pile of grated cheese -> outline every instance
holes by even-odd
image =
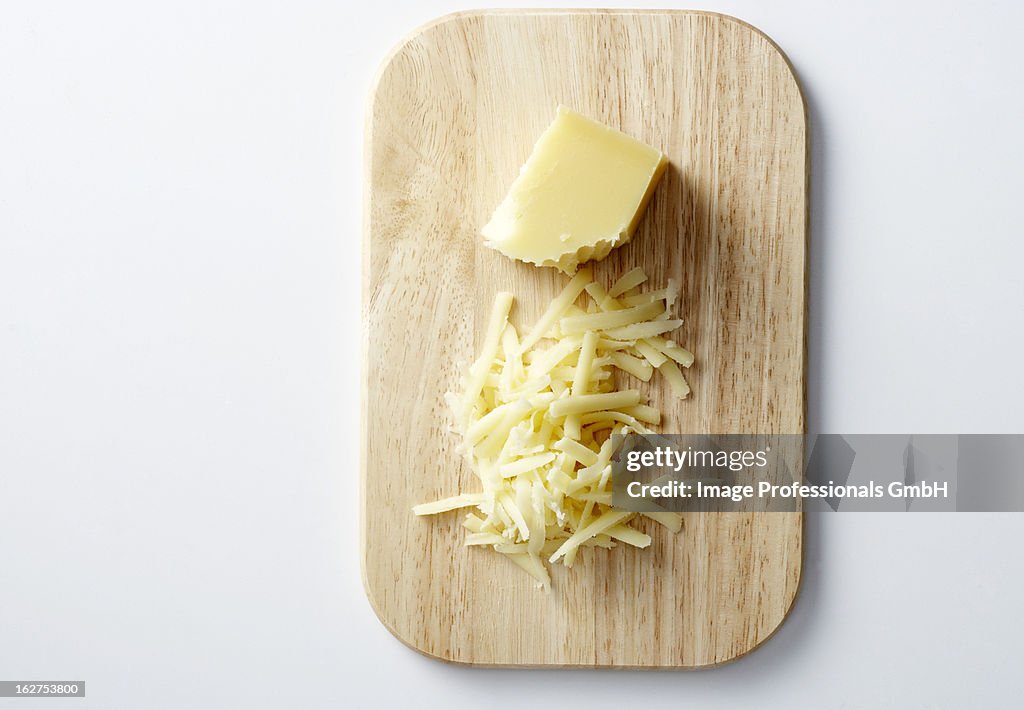
[[[476,508],[465,518],[466,546],[490,546],[533,576],[545,590],[551,587],[546,561],[571,567],[580,547],[615,547],[617,541],[644,549],[652,542],[649,535],[629,525],[636,514],[612,508],[611,477],[614,434],[653,433],[647,426],[660,424],[660,412],[647,404],[639,389],[617,389],[616,369],[647,383],[657,369],[677,397],[685,398],[691,391],[680,369],[692,365],[693,354],[666,337],[683,323],[672,317],[679,286],[671,279],[665,289],[640,293],[647,277],[639,267],[623,275],[609,290],[593,281],[590,269],[580,269],[524,338],[508,320],[514,296],[504,292],[497,294],[481,352],[461,380],[462,393],[446,395],[454,413],[454,430],[463,437],[459,449],[479,479],[483,491],[463,494],[413,507],[415,515],[430,515],[463,508]],[[677,533],[681,526],[680,515],[668,512],[642,513]]]

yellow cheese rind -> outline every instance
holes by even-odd
[[[661,151],[560,105],[554,120],[540,137],[505,197],[481,231],[486,245],[512,258],[537,265],[558,268],[569,275],[582,263],[603,258],[614,248],[629,241],[642,214],[667,165],[667,159]]]

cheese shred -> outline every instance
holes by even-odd
[[[616,386],[623,375],[644,383],[659,373],[676,396],[683,399],[691,392],[681,370],[694,362],[691,352],[664,337],[683,323],[671,315],[679,289],[675,281],[662,291],[638,292],[648,277],[640,268],[626,273],[609,289],[594,281],[588,268],[579,270],[522,339],[509,318],[514,299],[511,293],[497,293],[479,355],[460,380],[461,393],[445,397],[453,409],[454,431],[462,437],[458,449],[480,482],[482,492],[464,493],[413,507],[415,515],[432,515],[465,508],[476,509],[465,516],[466,546],[492,548],[526,572],[545,590],[551,586],[548,564],[559,562],[570,568],[581,548],[614,548],[618,542],[644,549],[652,543],[650,535],[632,525],[640,518],[611,506],[611,461],[617,435],[653,433],[644,424],[660,424],[660,411],[649,405],[639,388]],[[641,514],[678,533],[682,520],[676,513],[656,512]]]

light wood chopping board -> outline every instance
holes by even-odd
[[[584,550],[571,571],[554,565],[552,592],[540,592],[528,576],[496,552],[463,547],[462,513],[416,519],[412,505],[478,487],[471,472],[457,453],[443,394],[457,387],[458,363],[472,360],[496,290],[514,292],[513,323],[530,324],[566,280],[554,270],[524,266],[482,246],[479,232],[561,103],[664,150],[672,163],[632,241],[595,266],[595,276],[606,283],[639,264],[659,289],[673,275],[682,282],[680,341],[696,353],[696,364],[686,373],[694,392],[687,401],[674,401],[657,375],[645,389],[664,415],[661,432],[803,433],[805,405],[805,314],[808,150],[806,109],[797,81],[783,53],[759,31],[733,18],[699,12],[517,11],[450,15],[417,31],[394,52],[380,71],[368,120],[363,290],[364,338],[362,465],[363,579],[373,608],[387,627],[408,646],[440,659],[474,665],[654,668],[698,668],[730,661],[754,649],[778,628],[794,601],[801,575],[802,513],[689,514],[680,533],[640,523],[655,538],[649,549]]]

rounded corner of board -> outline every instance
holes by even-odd
[[[385,606],[380,603],[376,596],[375,590],[364,571],[363,578],[363,588],[364,594],[375,616],[383,627],[396,639],[407,648],[429,659],[448,664],[462,666],[474,665],[458,657],[442,655],[420,645],[416,638],[403,634],[392,621],[385,610]]]
[[[746,32],[762,41],[773,55],[781,62],[786,74],[802,104],[804,115],[807,116],[807,101],[801,80],[791,60],[779,44],[768,34],[756,26],[740,18],[725,13],[708,13],[724,23],[730,24],[741,30]]]
[[[376,597],[368,579],[364,576],[362,580],[362,591],[366,596],[374,615],[384,628],[406,648],[432,660],[459,665],[465,664],[461,661],[436,654],[418,644],[415,638],[402,634],[387,615]]]
[[[457,11],[440,16],[421,24],[405,34],[388,52],[380,62],[371,80],[369,96],[371,105],[378,93],[380,86],[385,83],[388,76],[398,62],[417,41],[426,37],[433,32],[449,24],[477,17],[480,13],[476,11]]]
[[[431,34],[449,25],[459,23],[478,18],[483,15],[483,11],[466,10],[448,13],[432,19],[407,32],[398,43],[391,48],[379,65],[371,85],[371,96],[376,95],[377,89],[397,60],[403,56],[415,42],[427,38]]]
[[[731,664],[742,659],[747,656],[758,651],[768,644],[785,624],[790,617],[799,598],[803,583],[803,559],[801,558],[795,569],[796,581],[785,602],[785,606],[779,615],[765,624],[762,628],[760,637],[751,645],[726,658],[717,659],[709,664],[692,667],[693,670],[710,669]],[[800,537],[803,538],[803,525],[801,521],[801,528]]]

